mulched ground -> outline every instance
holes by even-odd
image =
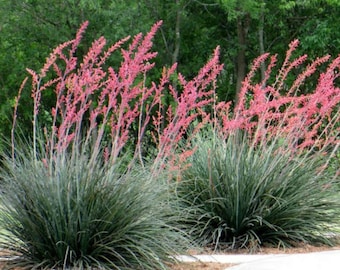
[[[305,244],[298,245],[297,247],[292,248],[288,248],[262,247],[256,251],[252,250],[248,250],[240,249],[242,250],[221,251],[215,252],[210,249],[195,250],[191,250],[188,252],[190,255],[209,254],[222,254],[226,255],[245,254],[283,254],[306,253],[317,252],[321,251],[332,250],[340,250],[340,238],[339,240],[339,244],[333,247],[325,246],[313,246]],[[223,270],[233,265],[231,264],[212,263],[200,262],[196,262],[192,263],[180,263],[173,265],[169,266],[171,270]],[[0,259],[0,270],[6,270],[6,261]],[[0,256],[6,256],[9,254],[4,251],[0,252]],[[23,270],[18,268],[13,270]]]
[[[193,263],[183,263],[176,265],[171,266],[171,270],[223,270],[234,265],[230,264],[213,263],[199,262],[195,262]]]

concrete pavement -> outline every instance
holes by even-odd
[[[316,252],[310,253],[288,254],[276,254],[254,255],[206,255],[184,256],[180,256],[176,257],[181,261],[186,262],[202,261],[203,262],[214,262],[238,264],[225,270],[340,270],[340,250],[331,250],[329,251]]]

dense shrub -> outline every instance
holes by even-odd
[[[188,205],[196,207],[194,213],[197,219],[192,224],[192,234],[204,245],[212,245],[216,248],[255,248],[266,243],[277,245],[292,245],[303,242],[332,244],[332,240],[327,237],[339,225],[340,215],[340,203],[338,194],[331,181],[327,176],[325,171],[317,173],[323,163],[323,158],[316,155],[299,154],[288,148],[284,139],[267,142],[255,143],[239,132],[230,134],[226,139],[211,132],[200,134],[195,142],[196,151],[188,160],[189,165],[181,175],[182,179],[178,186],[178,195],[186,200]]]
[[[12,262],[11,267],[22,266],[26,269],[56,268],[69,269],[73,267],[81,269],[165,269],[172,256],[187,246],[184,233],[179,228],[177,221],[180,217],[178,206],[169,196],[167,183],[160,176],[157,180],[147,169],[140,168],[123,172],[119,165],[107,167],[99,159],[95,165],[90,165],[88,156],[84,154],[71,158],[63,154],[49,164],[49,160],[37,161],[34,154],[28,155],[25,151],[25,155],[17,156],[16,160],[9,159],[5,160],[6,170],[1,171],[1,176],[5,182],[5,192],[1,198],[1,223],[9,233],[2,237],[2,247],[10,250],[20,256]]]

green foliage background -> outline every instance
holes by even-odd
[[[259,30],[263,25],[264,33],[264,50],[279,54],[279,61],[283,58],[289,42],[297,37],[301,42],[300,52],[308,54],[312,58],[326,54],[337,55],[340,42],[340,33],[337,29],[340,21],[339,13],[340,1],[313,0],[301,1],[276,0],[272,1],[260,0],[253,1],[215,0],[194,1],[190,0],[109,0],[55,0],[51,1],[35,0],[0,0],[0,135],[9,137],[14,100],[22,80],[27,76],[26,68],[38,69],[55,46],[73,37],[82,22],[89,19],[90,25],[86,33],[84,46],[78,53],[82,54],[94,39],[104,34],[110,44],[128,35],[133,35],[140,32],[146,32],[155,21],[163,20],[163,25],[156,37],[154,50],[158,52],[157,62],[159,68],[157,72],[161,72],[161,66],[171,66],[176,45],[179,45],[178,70],[188,78],[194,75],[205,62],[217,45],[221,45],[221,60],[226,66],[220,77],[220,84],[218,88],[218,96],[220,100],[230,100],[235,99],[237,71],[237,57],[240,47],[236,29],[238,21],[243,22],[246,17],[251,19],[247,32],[246,47],[246,61],[248,66],[261,52],[259,45]],[[31,111],[30,92],[25,91],[18,117],[24,131],[29,132],[31,123]],[[264,22],[261,26],[260,15],[264,15]],[[176,20],[179,15],[180,21],[176,30]],[[179,30],[180,38],[176,41],[177,30]]]

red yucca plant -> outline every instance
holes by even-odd
[[[340,56],[331,61],[323,73],[320,67],[331,59],[329,55],[317,59],[308,65],[296,78],[291,85],[287,85],[288,77],[293,70],[300,68],[307,61],[307,54],[291,60],[292,56],[298,45],[298,40],[294,40],[290,45],[283,64],[275,78],[273,83],[269,82],[277,60],[276,55],[271,56],[267,53],[259,57],[255,60],[251,69],[244,81],[239,97],[239,101],[235,107],[233,113],[230,113],[230,103],[220,103],[216,105],[218,122],[220,129],[226,136],[233,130],[243,129],[253,136],[254,141],[269,141],[279,137],[287,139],[289,143],[286,147],[303,150],[327,150],[331,157],[338,151],[340,140],[340,111],[340,89],[337,85],[338,81],[340,64]],[[310,89],[303,94],[301,89],[308,78],[320,71],[319,78],[314,90]],[[264,80],[257,82],[254,78],[261,64],[269,59]]]
[[[172,262],[176,253],[189,244],[183,225],[179,223],[185,212],[170,188],[159,169],[164,164],[171,166],[173,161],[186,155],[186,149],[178,149],[178,143],[187,133],[190,141],[190,135],[210,118],[204,107],[213,101],[215,80],[222,67],[218,62],[218,48],[210,60],[201,70],[196,77],[189,81],[176,72],[176,65],[164,69],[158,82],[150,82],[146,78],[154,65],[152,61],[157,54],[151,51],[153,37],[160,26],[160,22],[154,25],[148,34],[135,36],[131,43],[127,44],[128,38],[123,39],[105,50],[106,40],[102,37],[95,41],[82,58],[77,57],[77,49],[87,25],[83,24],[74,39],[58,46],[50,55],[40,72],[28,71],[32,77],[33,121],[33,147],[16,148],[14,139],[16,115],[16,107],[12,132],[13,158],[4,157],[0,177],[4,182],[6,197],[2,195],[0,225],[9,232],[5,240],[0,242],[0,246],[18,255],[10,264],[9,270],[23,265],[27,269],[48,269],[167,269],[165,263]],[[143,149],[152,139],[156,152],[149,154],[155,162],[143,168],[135,161],[139,158],[143,166]],[[121,63],[116,69],[108,64],[109,56],[118,52]],[[52,91],[55,102],[49,112],[46,98],[51,96]],[[134,155],[126,165],[123,155],[132,149]],[[47,109],[52,123],[42,121]],[[19,93],[18,103],[25,80]]]
[[[146,75],[154,66],[153,60],[157,54],[151,51],[153,37],[160,26],[161,22],[156,23],[147,35],[137,34],[127,48],[123,48],[130,37],[122,39],[105,50],[106,41],[103,36],[94,42],[82,60],[76,56],[76,52],[88,23],[84,22],[78,32],[75,39],[64,43],[55,48],[39,73],[28,69],[32,77],[32,97],[34,102],[33,121],[33,144],[37,142],[37,131],[40,127],[39,120],[40,108],[46,89],[53,89],[56,99],[55,104],[51,111],[53,121],[51,127],[45,127],[46,149],[50,157],[57,153],[72,149],[72,153],[82,142],[82,147],[90,146],[92,151],[91,157],[94,161],[101,152],[104,156],[106,161],[113,164],[131,138],[131,129],[134,128],[135,158],[142,158],[142,145],[146,134],[153,139],[157,149],[156,162],[167,159],[171,160],[179,142],[195,120],[200,119],[200,123],[204,123],[209,119],[209,115],[203,108],[213,102],[215,80],[223,66],[218,63],[219,49],[217,48],[208,63],[201,69],[196,77],[187,82],[181,74],[176,74],[176,64],[168,68],[164,68],[159,82],[153,82],[146,86]],[[120,50],[121,63],[119,68],[106,67],[107,61],[112,54]],[[171,80],[175,75],[178,79],[174,87]],[[175,105],[164,104],[166,99]],[[195,128],[199,129],[202,124],[197,124]]]
[[[261,82],[256,82],[256,70],[270,57],[268,53],[255,60],[253,67],[243,83],[239,99],[233,111],[230,110],[231,103],[216,103],[215,129],[200,133],[195,143],[197,147],[195,152],[187,161],[192,165],[181,173],[183,180],[178,185],[177,194],[184,198],[188,207],[195,206],[194,217],[190,224],[192,233],[202,245],[213,246],[217,249],[249,248],[251,252],[264,244],[279,246],[292,245],[304,243],[333,245],[335,239],[329,236],[338,234],[339,218],[339,164],[333,156],[339,153],[340,134],[340,89],[337,84],[340,56],[332,61],[324,72],[320,73],[316,88],[301,93],[307,87],[306,78],[322,70],[321,65],[330,59],[329,55],[313,61],[289,86],[289,73],[303,64],[308,56],[303,56],[291,61],[291,56],[299,42],[292,41],[285,60],[276,77],[270,78],[276,64],[276,55],[270,58],[265,77]],[[336,166],[327,166],[330,161],[337,162]],[[329,156],[323,157],[324,152]]]

